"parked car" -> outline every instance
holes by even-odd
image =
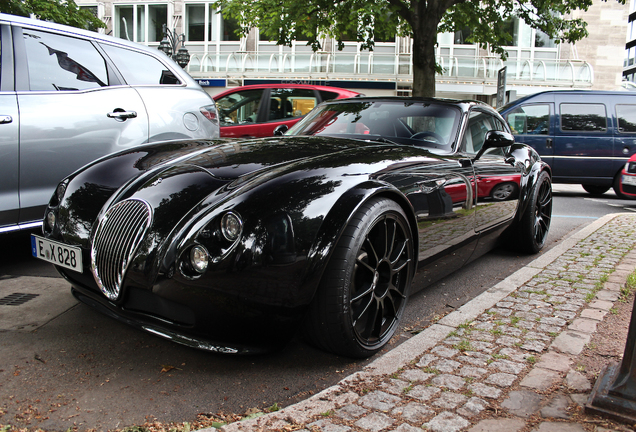
[[[0,14],[0,151],[2,155],[0,175],[0,233],[39,226],[47,203],[60,180],[82,166],[104,155],[148,142],[193,138],[210,139],[219,136],[218,115],[212,98],[175,63],[158,50],[120,39],[61,25],[4,14]]]
[[[33,255],[55,264],[79,300],[119,320],[176,342],[213,352],[244,353],[270,350],[285,343],[300,326],[313,344],[343,356],[366,357],[378,352],[395,333],[410,295],[482,255],[501,240],[509,239],[515,248],[534,254],[544,246],[549,230],[552,205],[550,169],[530,146],[515,144],[506,123],[490,106],[476,102],[410,98],[353,98],[322,103],[282,137],[237,141],[188,141],[149,145],[127,150],[95,162],[61,181],[47,208],[42,236],[32,236]],[[499,200],[481,199],[479,177],[511,181],[521,189]]]
[[[336,87],[312,85],[292,84],[259,84],[243,86],[227,90],[213,97],[219,110],[221,125],[221,136],[239,138],[272,137],[277,127],[285,131],[313,109],[316,105],[325,100],[353,97],[360,93]]]
[[[621,171],[629,157],[636,152],[636,94],[624,91],[613,92],[605,91],[568,90],[566,91],[548,91],[535,94],[517,100],[503,107],[501,113],[509,124],[515,136],[515,140],[532,146],[552,168],[554,183],[581,184],[586,191],[592,194],[601,194],[612,188],[619,197],[627,198],[620,188]]]
[[[631,198],[636,198],[636,154],[631,156],[627,163],[625,165],[622,171],[620,186],[620,192],[624,195]]]

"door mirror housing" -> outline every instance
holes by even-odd
[[[483,154],[487,150],[493,148],[503,148],[511,146],[515,142],[512,134],[502,131],[492,130],[485,134],[484,144],[475,157],[472,161],[478,160]]]

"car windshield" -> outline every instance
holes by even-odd
[[[368,140],[388,141],[412,145],[441,149],[449,149],[457,136],[457,130],[461,114],[459,109],[453,106],[441,103],[410,101],[347,101],[320,105],[307,116],[288,131],[286,135],[307,135],[345,137]]]

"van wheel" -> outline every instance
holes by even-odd
[[[594,185],[582,185],[583,189],[587,192],[592,195],[601,195],[605,193],[605,192],[609,190],[609,187]]]
[[[619,172],[615,177],[613,183],[613,189],[618,198],[623,199],[629,200],[633,200],[636,199],[636,197],[631,196],[625,194],[621,192],[620,185],[622,174],[622,172]]]

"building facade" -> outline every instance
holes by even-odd
[[[108,0],[100,2],[78,0],[79,5],[93,10],[107,25],[105,32],[115,36],[158,47],[163,37],[163,25],[184,36],[191,60],[185,69],[213,95],[228,87],[252,83],[289,81],[333,85],[359,91],[368,95],[409,95],[412,85],[411,39],[403,37],[377,42],[374,51],[362,50],[357,42],[346,42],[341,52],[331,40],[322,40],[323,51],[314,52],[302,41],[294,42],[293,47],[283,47],[264,39],[255,28],[244,38],[236,34],[237,23],[227,18],[208,1],[202,0]],[[507,73],[507,89],[519,96],[547,89],[561,88],[614,89],[621,85],[623,56],[615,54],[624,49],[629,6],[596,0],[589,11],[579,15],[588,22],[589,37],[573,46],[557,44],[541,32],[533,29],[517,18],[509,23],[514,37],[513,44],[505,49],[509,56],[506,61],[474,44],[466,42],[470,29],[439,35],[436,57],[444,72],[437,75],[436,86],[437,96],[480,99],[494,104],[498,71],[505,66]]]

